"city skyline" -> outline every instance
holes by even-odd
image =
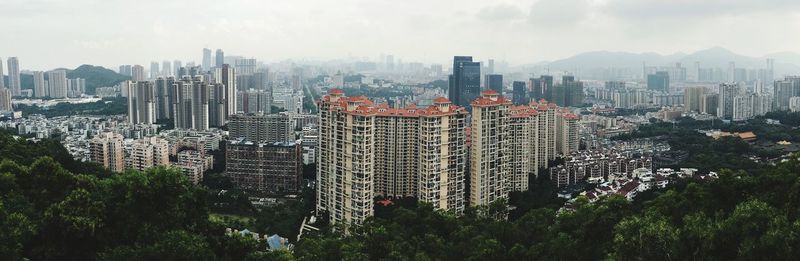
[[[17,56],[22,60],[21,67],[30,70],[48,70],[61,67],[74,68],[81,64],[95,64],[113,68],[120,64],[146,64],[152,60],[177,60],[202,62],[201,48],[222,49],[230,55],[243,55],[269,62],[285,60],[329,60],[353,57],[376,59],[381,53],[393,55],[406,61],[447,64],[452,55],[472,55],[482,60],[491,58],[517,65],[558,59],[584,52],[601,50],[669,54],[723,46],[743,55],[756,56],[783,51],[800,52],[794,44],[800,36],[782,33],[800,23],[800,15],[794,11],[800,3],[783,0],[761,1],[637,1],[623,0],[513,1],[485,3],[478,1],[462,1],[456,6],[446,2],[365,2],[357,0],[331,3],[264,3],[257,1],[203,2],[162,2],[146,1],[132,6],[116,1],[13,1],[0,2],[0,10],[6,10],[0,20],[16,39],[0,43],[1,57]],[[53,37],[60,39],[58,47],[53,45]],[[141,23],[126,23],[134,18]],[[59,22],[68,17],[72,23]],[[45,30],[55,34],[41,34]]]

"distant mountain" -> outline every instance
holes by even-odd
[[[119,74],[109,69],[99,66],[95,66],[84,64],[73,70],[67,70],[67,78],[82,78],[86,80],[86,94],[95,94],[96,88],[113,86],[123,81],[130,80],[130,76]]]
[[[655,53],[640,53],[618,52],[599,51],[582,53],[568,58],[541,64],[552,69],[568,70],[613,67],[641,68],[643,62],[648,66],[671,66],[680,61],[684,67],[692,68],[695,62],[699,62],[701,67],[727,68],[732,60],[737,67],[754,68],[764,68],[768,57],[775,59],[775,67],[776,75],[800,73],[800,54],[789,52],[783,52],[775,53],[761,57],[751,57],[737,54],[722,47],[714,47],[688,54],[680,53],[669,55],[662,55]]]

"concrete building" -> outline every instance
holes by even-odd
[[[272,92],[269,90],[263,90],[249,89],[251,90],[240,91],[237,96],[237,111],[247,113],[262,113],[267,114],[271,113],[272,101]]]
[[[44,76],[44,72],[40,71],[34,71],[33,73],[34,91],[34,97],[41,98],[45,97],[49,97],[49,86],[47,81],[45,81]]]
[[[6,88],[0,88],[0,111],[13,111],[13,108],[11,100],[12,100],[12,94],[10,89]]]
[[[291,193],[299,192],[301,188],[302,172],[302,157],[300,144],[293,142],[259,143],[255,143],[241,139],[227,142],[226,149],[226,176],[230,177],[235,186],[240,189],[263,192],[274,194]]]
[[[154,87],[153,82],[145,81],[134,82],[129,80],[126,84],[127,84],[129,92],[128,99],[128,119],[130,124],[154,124],[156,120],[155,100]]]
[[[434,104],[426,108],[411,106],[403,108],[392,108],[385,104],[375,105],[365,97],[346,97],[341,90],[335,89],[321,99],[320,106],[318,145],[315,151],[317,162],[318,197],[317,210],[328,212],[332,221],[358,225],[367,217],[372,215],[373,196],[400,197],[413,196],[419,200],[433,204],[436,208],[458,213],[464,210],[464,179],[466,164],[466,137],[465,126],[466,110],[443,98],[435,99]]]
[[[720,118],[730,120],[733,118],[734,98],[739,95],[740,91],[738,84],[723,83],[719,85],[719,104],[717,108],[718,111],[716,115]]]
[[[232,67],[227,64],[218,65],[215,71],[215,76],[216,82],[222,84],[225,90],[220,94],[224,94],[223,98],[226,101],[224,109],[225,121],[227,121],[229,116],[235,114],[237,111],[237,90],[238,86],[236,80],[236,70]],[[222,50],[217,50],[218,56]]]
[[[49,87],[49,97],[54,98],[66,98],[67,96],[68,90],[66,74],[66,70],[55,70],[47,72]]]
[[[177,162],[176,166],[181,169],[184,175],[194,184],[199,184],[203,180],[204,172],[212,168],[213,166],[213,156],[209,155],[206,155],[205,150],[184,150],[177,153],[178,162]]]
[[[156,137],[148,137],[146,138],[138,139],[133,142],[127,161],[128,168],[142,171],[155,166],[165,165],[169,165],[169,145],[167,140]]]
[[[9,57],[7,61],[8,66],[7,70],[8,70],[8,88],[11,92],[12,96],[17,96],[21,95],[21,79],[20,74],[19,61],[17,57]]]
[[[161,77],[157,78],[154,82],[154,97],[156,120],[161,120],[172,119],[174,115],[175,96],[172,95],[175,93],[175,77],[169,76],[171,77]]]
[[[265,143],[288,142],[296,140],[293,133],[295,128],[295,122],[286,112],[279,114],[236,114],[232,115],[228,127],[231,139],[237,139],[242,138],[248,141],[259,143]]]
[[[507,199],[511,188],[510,183],[512,179],[511,162],[511,147],[512,143],[510,113],[511,101],[501,96],[495,90],[487,90],[481,93],[481,97],[472,102],[472,116],[470,146],[470,166],[469,170],[470,188],[470,206],[488,205],[496,200]]]
[[[124,172],[125,168],[123,136],[120,134],[109,132],[105,132],[97,135],[89,141],[90,153],[90,160],[98,163],[115,172]]]
[[[193,78],[186,76],[182,79],[174,83],[174,87],[172,95],[175,103],[173,105],[174,113],[173,117],[175,128],[183,129],[206,130],[209,128],[209,84],[203,81],[203,77],[198,75]]]
[[[701,112],[701,100],[703,95],[706,94],[707,90],[705,87],[688,87],[684,89],[684,108],[687,112],[691,111],[696,112]]]
[[[84,94],[85,94],[86,83],[85,79],[80,78],[76,78],[74,79],[68,79],[67,82],[67,96],[70,97],[80,97]]]
[[[795,112],[800,112],[800,97],[791,97],[789,103],[789,107],[790,111]]]
[[[144,67],[140,65],[133,65],[131,68],[131,80],[134,81],[145,81],[146,79],[145,73],[144,71]]]

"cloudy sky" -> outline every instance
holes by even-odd
[[[444,0],[170,0],[0,0],[0,24],[3,36],[0,42],[0,57],[19,56],[23,69],[72,68],[84,63],[111,66],[122,64],[148,64],[152,60],[179,60],[200,62],[202,47],[225,49],[226,54],[250,56],[269,62],[291,59],[334,59],[354,56],[375,59],[382,53],[391,54],[406,61],[448,63],[453,55],[472,55],[481,60],[492,58],[520,64],[563,58],[582,52],[599,50],[661,53],[690,52],[715,46],[722,46],[740,54],[758,56],[777,51],[800,51],[800,0],[537,0],[530,1]]]

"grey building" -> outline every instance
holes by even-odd
[[[242,139],[227,142],[226,151],[226,176],[230,177],[236,187],[243,190],[264,192],[273,194],[294,193],[300,191],[302,174],[302,157],[300,144],[292,142],[262,143],[251,142]]]

